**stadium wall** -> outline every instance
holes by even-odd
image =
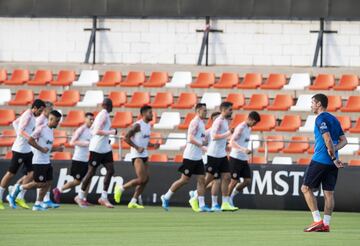
[[[304,172],[306,167],[294,165],[251,165],[253,180],[251,186],[245,189],[242,194],[238,195],[234,200],[235,204],[241,208],[260,209],[303,210],[308,210],[300,190]],[[360,191],[355,185],[360,173],[360,167],[348,167],[340,170],[335,195],[336,204],[335,211],[347,211],[360,212]],[[155,205],[160,206],[160,196],[166,192],[173,181],[179,177],[177,170],[179,164],[151,163],[150,168],[151,178],[142,196],[145,205]],[[111,200],[114,187],[116,183],[120,184],[134,177],[134,171],[131,163],[119,162],[115,162],[115,174],[111,181],[108,192]],[[71,161],[53,161],[54,173],[54,177],[53,186],[61,187],[64,183],[72,180],[70,173]],[[103,182],[106,172],[105,168],[99,168],[96,175],[92,179],[88,198],[90,202],[95,203],[103,189]],[[187,186],[179,190],[172,198],[171,205],[184,206],[188,206],[188,190],[196,188],[195,177]],[[71,189],[62,195],[62,202],[67,203],[73,203],[73,199],[75,195],[75,189]],[[5,174],[10,161],[0,160],[0,175]],[[131,198],[132,192],[125,192],[122,197],[123,203],[129,202]],[[29,201],[35,201],[35,191],[28,191],[26,199]],[[321,210],[324,204],[322,192],[318,192]],[[210,194],[207,194],[207,203],[210,204]],[[16,178],[19,178],[20,171]]]
[[[317,38],[317,34],[312,34],[308,31],[319,29],[319,21],[263,20],[236,20],[218,19],[212,21],[212,28],[222,29],[225,33],[210,34],[209,63],[223,65],[282,65],[311,66]],[[161,64],[196,64],[203,33],[197,33],[195,29],[203,29],[205,24],[203,19],[99,19],[99,26],[112,29],[108,32],[97,32],[97,62],[104,63],[138,63]],[[56,18],[0,18],[0,61],[53,62],[83,62],[89,39],[90,33],[82,30],[92,26],[92,19]],[[326,35],[324,39],[324,65],[331,66],[360,66],[360,21],[336,21],[326,22],[326,29],[337,30],[338,34]]]

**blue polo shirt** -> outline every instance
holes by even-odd
[[[336,145],[339,141],[340,136],[344,135],[344,133],[339,122],[336,117],[331,114],[327,112],[323,112],[317,116],[315,123],[314,131],[315,137],[315,145],[314,154],[312,160],[320,164],[329,165],[333,165],[333,161],[328,153],[326,145],[322,136],[324,133],[329,132],[334,145]],[[337,150],[335,154],[338,158],[338,154]]]

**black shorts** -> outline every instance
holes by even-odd
[[[141,159],[143,161],[143,165],[144,164],[148,162],[148,157],[135,157],[137,158],[132,158],[132,164],[133,166],[136,159]]]
[[[219,178],[221,173],[229,173],[230,171],[229,163],[227,157],[218,158],[210,156],[207,156],[207,160],[206,171],[207,172],[211,174],[216,178]]]
[[[91,151],[90,150],[89,165],[90,165],[94,167],[98,167],[101,164],[105,164],[114,162],[113,161],[113,156],[112,151],[105,153],[99,153]]]
[[[73,160],[72,161],[71,172],[71,176],[75,179],[81,181],[84,177],[86,174],[88,170],[88,162],[84,162]]]
[[[30,172],[33,171],[32,160],[33,154],[32,152],[26,153],[21,153],[13,151],[12,150],[13,155],[10,166],[8,170],[10,173],[15,174],[17,173],[21,165],[23,165],[25,175],[26,174]]]
[[[251,178],[251,171],[249,166],[248,161],[241,160],[234,158],[230,157],[229,161],[230,167],[231,178],[235,180],[239,180],[240,177],[245,178]]]
[[[34,177],[35,182],[39,182],[43,183],[48,181],[52,181],[53,179],[53,168],[51,164],[33,164],[34,173],[33,177]]]
[[[193,175],[203,175],[205,174],[204,165],[202,160],[198,160],[196,161],[188,159],[183,159],[182,165],[178,168],[178,171],[188,177],[190,177]]]
[[[334,164],[328,165],[321,164],[317,162],[312,160],[310,164],[305,171],[303,185],[307,186],[310,188],[315,189],[319,188],[320,184],[322,185],[322,189],[328,191],[333,191],[335,188],[337,180],[338,173],[338,169]]]

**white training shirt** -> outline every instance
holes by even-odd
[[[245,123],[247,122],[243,122],[236,127],[233,134],[231,138],[232,141],[234,141],[240,146],[246,149],[248,148],[248,144],[250,139],[251,128]],[[240,150],[236,148],[232,148],[230,154],[231,157],[237,159],[246,161],[249,159],[247,154]]]
[[[204,120],[201,120],[199,116],[195,116],[192,120],[189,125],[187,137],[187,143],[183,154],[183,158],[191,160],[197,161],[202,159],[202,151],[201,147],[199,147],[191,143],[190,142],[190,135],[194,136],[195,140],[200,143],[202,144],[204,142],[205,134],[205,125],[203,121]]]
[[[78,141],[90,143],[91,137],[92,137],[90,129],[88,128],[86,124],[83,124],[83,125],[76,129],[76,130],[70,142],[73,142]],[[75,145],[74,150],[74,152],[72,160],[83,162],[88,162],[89,160],[89,145],[87,146],[83,146]]]
[[[109,114],[105,109],[102,109],[95,118],[94,122],[91,128],[91,132],[92,136],[89,146],[89,150],[98,153],[107,153],[111,151],[112,151],[111,145],[110,142],[109,135],[98,135],[96,134],[98,130],[102,130],[109,131],[111,128],[111,122]]]
[[[131,147],[130,150],[130,155],[132,159],[135,158],[146,158],[148,157],[148,153],[147,148],[149,143],[151,131],[151,127],[149,123],[145,123],[142,119],[134,123],[134,125],[139,123],[140,127],[140,131],[135,133],[135,134],[131,139],[134,144],[145,149],[144,150],[141,154],[135,148]]]
[[[33,156],[32,163],[35,164],[50,164],[50,155],[54,140],[53,131],[53,129],[49,128],[48,125],[41,125],[37,127],[36,127],[34,132],[33,132],[31,136],[33,137],[39,146],[48,148],[50,150],[46,153],[43,153],[37,149],[33,148]]]
[[[229,129],[228,120],[223,117],[224,116],[220,116],[215,119],[215,120],[212,125],[210,133],[211,139],[208,149],[208,155],[212,157],[218,158],[222,158],[227,156],[226,147],[227,142],[227,138],[219,139],[215,140],[214,137],[215,134],[223,134],[230,130]]]
[[[43,113],[38,117],[36,119],[35,127],[37,127],[41,125],[48,124],[48,119]]]
[[[12,147],[12,151],[18,152],[21,153],[27,153],[31,152],[31,147],[29,144],[27,139],[20,134],[21,131],[24,131],[30,136],[33,131],[34,131],[35,125],[35,117],[31,111],[31,109],[27,109],[15,122],[14,120],[13,126],[15,129],[16,134],[16,138]]]

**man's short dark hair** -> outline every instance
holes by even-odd
[[[328,104],[328,98],[325,94],[319,93],[317,94],[315,94],[312,98],[316,101],[321,103],[321,105],[323,108],[327,108]]]
[[[52,110],[50,113],[50,115],[52,115],[58,118],[61,118],[62,116],[62,114],[56,110]]]
[[[206,103],[197,103],[195,107],[195,111],[196,111],[203,107],[206,107]]]
[[[92,116],[93,118],[94,114],[91,112],[87,112],[85,115],[85,117]]]
[[[141,115],[145,114],[146,112],[152,109],[152,107],[148,105],[145,105],[141,107],[140,112]]]
[[[229,108],[233,106],[233,103],[226,101],[225,101],[221,103],[220,106],[220,110],[228,109]]]
[[[39,108],[43,107],[45,108],[46,106],[44,101],[40,99],[35,99],[33,103],[32,104],[31,108],[35,108],[39,109]]]
[[[257,122],[259,122],[261,119],[260,114],[258,112],[254,111],[253,111],[251,112],[250,112],[248,117]]]
[[[210,117],[211,120],[213,120],[222,113],[218,112],[220,111],[215,111],[217,112],[213,112]]]

